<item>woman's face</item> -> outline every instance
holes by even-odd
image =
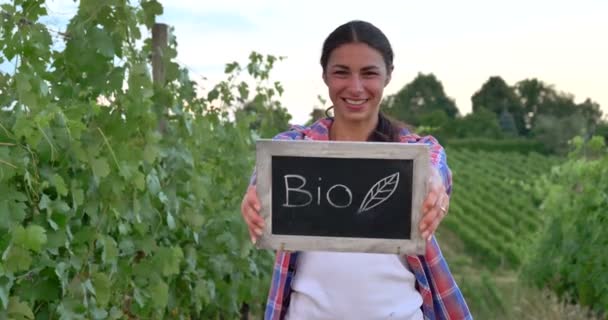
[[[330,98],[333,104],[336,118],[345,121],[359,122],[364,121],[376,121],[384,87],[389,83],[390,75],[382,56],[378,51],[363,43],[350,43],[339,46],[331,52],[323,78],[328,87]]]

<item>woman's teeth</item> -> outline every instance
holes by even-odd
[[[366,102],[368,100],[366,99],[359,100],[343,99],[348,103],[354,105],[360,105]]]

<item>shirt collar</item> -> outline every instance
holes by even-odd
[[[292,130],[294,130],[301,133],[305,140],[317,140],[326,141],[330,140],[329,135],[329,131],[333,123],[334,118],[329,117],[325,117],[327,118],[322,118],[316,121],[310,126],[297,126],[299,125],[292,126]],[[406,128],[401,128],[399,135],[402,140],[409,135],[410,135],[410,131]]]
[[[329,131],[333,122],[333,118],[326,117],[328,118],[322,118],[318,120],[309,126],[295,126],[291,129],[297,131],[303,134],[305,140],[320,140],[329,141]]]

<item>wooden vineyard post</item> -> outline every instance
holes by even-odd
[[[155,23],[152,30],[152,72],[155,91],[158,91],[165,87],[166,78],[165,54],[168,42],[168,35],[167,37],[168,28],[167,24]],[[163,134],[166,132],[167,126],[165,115],[165,106],[164,106],[157,102],[155,105],[155,111],[157,114],[159,120],[158,127],[159,131]]]

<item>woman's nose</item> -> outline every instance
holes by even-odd
[[[348,89],[353,93],[357,93],[358,94],[363,92],[363,83],[362,79],[358,76],[357,75],[353,75],[350,80]]]

